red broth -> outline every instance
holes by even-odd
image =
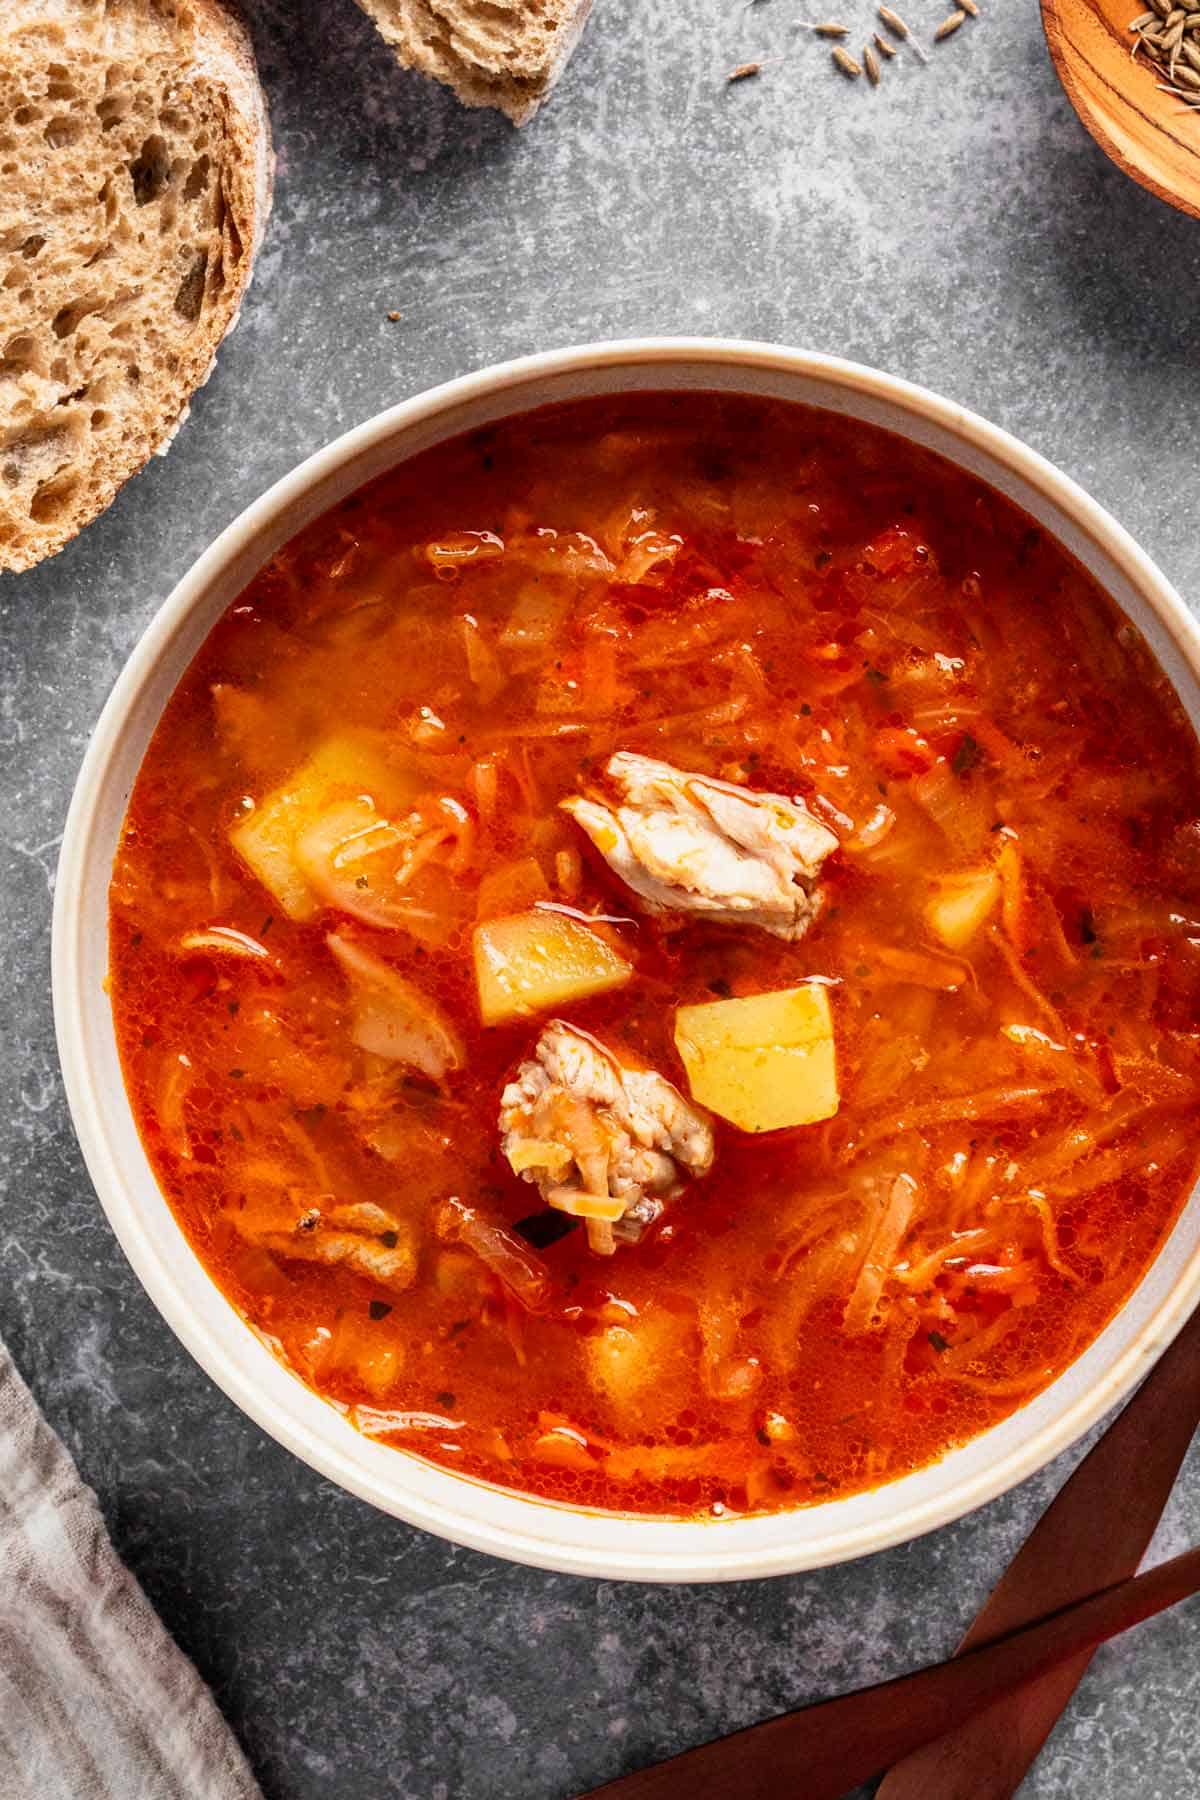
[[[846,1495],[916,1470],[1005,1417],[1070,1363],[1116,1312],[1153,1259],[1195,1178],[1200,1064],[1200,768],[1192,729],[1137,633],[1056,542],[999,495],[936,457],[875,429],[797,407],[710,395],[644,395],[550,408],[439,446],[358,492],[286,545],[219,621],[165,710],[132,793],[111,887],[111,991],[127,1086],[148,1156],[191,1245],[226,1297],[297,1374],[369,1432],[450,1468],[559,1501],[676,1515],[774,1510]],[[470,948],[479,920],[568,907],[633,969],[625,985],[554,1010],[689,1091],[672,1032],[676,1007],[822,981],[833,1008],[839,1105],[824,1122],[752,1135],[716,1118],[712,1171],[686,1182],[641,1241],[601,1256],[500,1155],[499,1097],[546,1018],[482,1026]],[[804,801],[840,840],[821,873],[824,911],[798,943],[751,928],[646,911],[560,808],[620,749]],[[380,885],[374,864],[296,900],[288,846],[364,795],[419,846],[416,870]],[[365,1046],[346,960],[363,951],[433,1011],[451,1064],[439,1077]],[[273,888],[233,846],[248,819],[266,834]],[[936,901],[966,894],[968,916],[945,935]]]

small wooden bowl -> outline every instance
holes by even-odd
[[[1136,0],[1041,0],[1045,35],[1059,78],[1083,124],[1118,167],[1159,198],[1181,211],[1200,218],[1200,110],[1188,111],[1172,95],[1158,90],[1153,65],[1130,54],[1134,41],[1127,26],[1145,7]]]

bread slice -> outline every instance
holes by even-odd
[[[464,104],[474,107],[496,106],[519,126],[532,117],[557,80],[586,23],[592,0],[359,0],[403,65],[419,70],[450,87]]]
[[[248,37],[218,0],[0,0],[0,569],[24,570],[56,551],[112,501],[122,483],[172,438],[238,312],[270,207],[270,131]]]

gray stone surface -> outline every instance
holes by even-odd
[[[281,157],[275,214],[245,317],[177,444],[62,556],[27,577],[0,579],[4,1054],[0,1330],[101,1498],[118,1545],[214,1688],[272,1799],[555,1800],[642,1762],[794,1703],[899,1672],[943,1653],[1065,1474],[1071,1458],[951,1530],[860,1564],[771,1584],[672,1590],[612,1586],[524,1571],[453,1549],[370,1512],[297,1464],[245,1420],[192,1365],[147,1302],[98,1213],[63,1107],[48,997],[48,923],[56,850],[73,775],[106,691],[152,611],[214,533],[302,455],[389,402],[496,358],[578,340],[654,331],[761,336],[838,352],[930,384],[1011,428],[1080,479],[1134,531],[1187,593],[1200,591],[1196,496],[1198,227],[1124,180],[1084,135],[1054,81],[1032,5],[1003,0],[938,51],[932,68],[892,64],[878,93],[833,76],[825,47],[795,29],[803,0],[603,0],[557,98],[523,135],[396,70],[352,0],[249,0]],[[1030,1800],[1177,1800],[1200,1790],[1200,1613],[1184,1608],[1103,1651],[1025,1790]],[[1193,1459],[1160,1538],[1163,1552],[1200,1540],[1200,1460]],[[758,80],[725,86],[729,67],[776,56]],[[943,0],[906,0],[928,37]],[[871,9],[847,0],[860,41]]]

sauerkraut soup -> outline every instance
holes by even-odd
[[[878,430],[794,405],[704,394],[648,394],[555,406],[443,444],[357,492],[279,552],[217,624],[162,716],[130,800],[111,886],[111,994],[127,1085],[148,1156],[194,1250],[228,1299],[295,1373],[369,1434],[466,1474],[567,1503],[663,1514],[744,1514],[818,1502],[897,1478],[981,1432],[1042,1388],[1094,1338],[1148,1268],[1195,1178],[1200,1077],[1200,762],[1181,706],[1132,627],[1054,540],[996,493],[939,458]]]

